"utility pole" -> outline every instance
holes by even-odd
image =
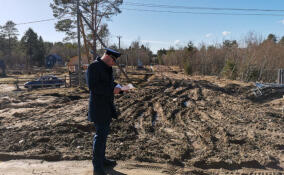
[[[128,54],[126,54],[126,70],[127,72],[128,62]]]
[[[117,37],[119,41],[119,46],[118,44],[120,50],[120,40],[122,36],[117,36]]]
[[[80,47],[81,49],[80,36],[80,13],[79,4],[79,0],[77,0],[77,29],[78,45],[78,50],[77,50],[79,62],[78,65],[78,77],[79,87],[82,87],[81,80],[81,75],[82,77],[81,70],[81,54]]]

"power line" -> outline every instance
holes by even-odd
[[[176,11],[164,10],[160,10],[144,9],[127,8],[122,8],[120,9],[135,11],[139,11],[156,12],[172,13],[181,14],[192,14],[209,15],[217,15],[240,16],[279,16],[284,17],[284,14],[268,14],[254,13],[256,14],[250,13],[221,13],[205,12],[200,12],[184,11]]]
[[[272,12],[284,12],[284,10],[261,9],[252,9],[232,8],[220,8],[200,7],[179,6],[172,5],[154,4],[138,3],[126,2],[125,5],[132,6],[148,7],[169,8],[182,9],[203,10],[216,10],[221,11],[221,10],[242,11],[253,11]],[[223,13],[211,12],[206,12],[180,11],[166,10],[162,10],[138,8],[121,8],[121,9],[133,11],[137,11],[158,12],[168,13],[183,14],[190,14],[211,15],[222,15],[243,16],[279,16],[283,17],[284,15],[284,14],[263,13],[227,13],[221,12]],[[15,25],[23,25],[37,23],[45,22],[50,21],[57,20],[57,18],[48,18],[50,19],[45,19],[32,21],[26,22],[18,23]],[[67,16],[66,19],[68,18]]]
[[[32,21],[26,22],[18,23],[15,25],[21,25],[30,24],[44,22],[50,21],[57,20],[57,18],[48,18],[50,19],[45,19]],[[64,17],[60,19],[67,19],[72,18],[70,16],[68,17]]]
[[[234,8],[223,8],[205,7],[201,7],[187,6],[183,6],[171,5],[161,4],[145,3],[129,2],[125,2],[124,5],[132,6],[149,7],[167,8],[183,9],[187,9],[204,10],[215,10],[222,11],[226,10],[233,11],[251,11],[268,12],[284,12],[284,10],[280,9],[258,9]]]
[[[32,21],[28,22],[18,23],[15,25],[23,25],[28,24],[37,23],[49,21],[56,20],[56,18],[49,18],[51,19],[47,19]]]

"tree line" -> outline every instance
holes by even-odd
[[[1,26],[0,41],[0,53],[0,59],[2,58],[10,66],[21,65],[25,65],[25,67],[34,66],[44,66],[44,57],[50,53],[55,53],[61,56],[66,62],[70,58],[77,55],[77,44],[71,43],[69,42],[77,38],[77,6],[76,1],[64,0],[54,0],[49,4],[53,12],[53,16],[57,19],[55,26],[56,31],[63,32],[65,33],[65,37],[62,42],[52,43],[43,41],[42,37],[38,35],[30,28],[21,39],[18,40],[18,31],[15,26],[17,26],[12,21],[8,21],[4,26]],[[110,20],[112,16],[121,13],[120,7],[124,0],[79,0],[79,6],[81,14],[79,17],[79,31],[83,42],[81,50],[81,53],[86,55],[90,63],[95,57],[102,55],[103,49],[104,49],[97,36],[107,45],[109,45],[108,41],[110,33],[106,21]],[[142,44],[138,41],[133,41],[129,47],[124,49],[121,49],[114,45],[110,47],[118,50],[124,54],[120,60],[120,64],[126,64],[135,66],[140,61],[143,65],[152,63],[152,53],[148,46]],[[83,20],[83,15],[88,21]],[[94,55],[91,55],[91,50]]]
[[[284,37],[278,40],[275,35],[270,34],[264,39],[254,33],[249,33],[242,41],[230,40],[225,40],[222,44],[208,45],[203,44],[197,47],[190,41],[186,46],[178,48],[171,47],[168,49],[162,49],[158,50],[157,55],[153,54],[149,47],[140,43],[139,40],[133,41],[129,47],[122,49],[115,45],[109,47],[121,51],[123,54],[118,63],[122,64],[136,66],[140,61],[143,65],[158,64],[172,66],[178,66],[184,69],[187,74],[194,75],[214,75],[232,79],[237,79],[245,81],[262,81],[271,82],[276,80],[277,76],[277,69],[284,68]],[[55,53],[61,56],[66,63],[70,58],[77,55],[77,43],[65,42],[53,42],[44,41],[42,37],[37,34],[33,29],[29,28],[19,40],[18,35],[18,31],[13,21],[7,21],[5,25],[0,26],[0,60],[4,60],[8,67],[16,67],[27,68],[31,66],[44,66],[46,56],[51,53]],[[102,55],[104,51],[101,47],[94,56],[90,55],[90,61],[94,60],[97,55]],[[84,43],[81,49],[83,54],[87,54]]]
[[[2,26],[0,26],[0,59],[4,61],[9,67],[20,67],[41,66],[45,66],[45,58],[48,54],[52,53],[56,53],[62,57],[66,62],[68,57],[69,58],[77,54],[77,43],[64,42],[66,43],[59,42],[51,43],[53,42],[44,41],[42,37],[40,36],[31,28],[28,29],[21,38],[18,38],[18,29],[16,28],[16,24],[12,21],[8,21]]]
[[[242,41],[230,40],[225,40],[222,44],[208,45],[203,44],[197,47],[190,41],[186,46],[178,48],[171,47],[168,49],[162,49],[158,50],[157,55],[153,54],[147,45],[143,45],[138,41],[133,41],[129,47],[122,49],[114,45],[110,47],[121,51],[123,55],[120,60],[120,64],[137,65],[139,61],[146,65],[152,64],[175,65],[184,68],[185,72],[192,75],[196,74],[201,75],[215,75],[222,76],[233,79],[240,79],[246,81],[271,81],[275,80],[277,75],[276,70],[284,67],[284,49],[284,36],[279,41],[274,34],[269,34],[267,38],[263,39],[254,33],[249,33]],[[65,62],[70,58],[77,55],[77,44],[70,42],[76,38],[77,7],[75,1],[65,0],[53,0],[50,6],[53,12],[53,16],[58,19],[54,28],[60,32],[64,32],[66,36],[63,41],[54,43],[46,41],[29,27],[22,38],[18,39],[18,32],[16,25],[13,21],[8,21],[2,26],[0,26],[0,59],[4,60],[8,66],[43,66],[45,57],[50,53],[55,53],[61,56]],[[120,7],[124,1],[120,0],[80,0],[79,6],[81,15],[79,17],[79,27],[83,43],[81,49],[83,54],[86,54],[90,62],[97,56],[101,55],[103,51],[103,47],[99,42],[98,35],[108,46],[109,34],[108,26],[106,21],[111,19],[112,16],[121,13]],[[95,55],[89,54],[91,50]],[[83,20],[82,15],[87,19]]]
[[[7,21],[5,25],[0,26],[0,60],[4,60],[7,66],[11,67],[15,67],[26,68],[33,66],[39,66],[41,67],[45,65],[45,57],[50,54],[57,54],[62,57],[65,62],[68,62],[71,57],[77,56],[77,50],[78,46],[77,43],[66,42],[56,42],[54,43],[46,41],[40,36],[31,28],[28,29],[21,38],[18,38],[18,29],[13,21]],[[136,66],[139,60],[145,65],[150,64],[152,60],[152,53],[149,47],[145,45],[141,44],[139,40],[132,42],[128,48],[121,49],[115,45],[111,45],[110,48],[116,49],[124,54],[120,60],[120,64],[126,64]],[[84,43],[81,48],[83,54],[89,54],[90,62],[98,56],[103,54],[104,48],[97,49],[97,54],[93,55],[90,54],[89,50],[86,51]]]
[[[254,33],[250,32],[239,44],[236,40],[225,40],[222,44],[208,45],[203,44],[198,47],[196,47],[191,41],[184,47],[176,49],[172,47],[168,49],[160,49],[157,53],[157,57],[159,64],[168,65],[176,65],[184,69],[187,74],[194,75],[210,75],[221,76],[226,78],[235,79],[246,81],[259,81],[272,82],[277,79],[277,69],[284,68],[284,36],[279,41],[274,34],[269,34],[266,39],[262,39],[262,37]]]

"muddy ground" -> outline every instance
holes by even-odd
[[[121,114],[118,119],[113,121],[111,125],[111,132],[108,139],[107,156],[120,161],[137,161],[153,163],[160,163],[170,165],[168,174],[208,174],[217,170],[226,172],[270,170],[279,172],[284,170],[284,115],[282,110],[284,105],[283,92],[272,91],[261,97],[254,97],[251,91],[253,84],[221,79],[214,77],[186,76],[181,73],[175,71],[167,73],[160,73],[141,75],[134,84],[138,88],[123,95],[116,95],[115,102]],[[2,92],[0,100],[0,160],[21,159],[40,159],[53,161],[64,160],[91,160],[92,138],[95,131],[91,123],[86,120],[88,99],[88,90],[72,88],[61,88],[59,89],[51,89],[15,92]],[[120,82],[125,83],[123,79],[119,79]]]

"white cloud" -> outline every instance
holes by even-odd
[[[166,44],[167,45],[171,43],[169,42],[160,41],[150,40],[142,40],[141,42],[145,43],[149,43],[160,44]]]
[[[223,36],[226,36],[232,33],[228,31],[225,31],[223,32],[222,33]]]
[[[205,38],[210,38],[212,35],[212,33],[209,33],[205,35],[207,37]]]
[[[280,23],[284,24],[284,19],[278,22],[280,22]]]
[[[174,43],[176,45],[178,45],[182,42],[179,40],[175,40]]]

